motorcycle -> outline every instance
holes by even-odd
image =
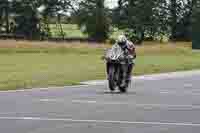
[[[127,90],[131,81],[129,80],[127,80],[128,74],[128,66],[126,62],[127,62],[127,55],[126,50],[124,50],[118,45],[114,45],[111,49],[107,50],[104,56],[105,57],[104,59],[106,60],[107,74],[108,83],[110,91],[115,91],[116,88],[118,88],[120,92],[125,93]]]

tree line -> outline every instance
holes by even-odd
[[[114,29],[123,30],[131,40],[141,42],[146,39],[152,39],[150,40],[160,39],[167,37],[173,40],[191,40],[192,36],[192,29],[194,18],[198,18],[200,15],[195,15],[194,11],[198,12],[199,8],[195,5],[199,4],[199,0],[118,0],[118,6],[112,9],[105,5],[105,0],[36,0],[0,0],[0,33],[4,33],[18,35],[22,35],[30,39],[46,38],[51,37],[50,27],[49,25],[52,21],[52,20],[60,26],[62,36],[62,23],[70,20],[70,23],[78,24],[79,28],[90,37],[98,41],[103,41],[109,38]]]

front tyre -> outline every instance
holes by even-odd
[[[108,73],[108,77],[109,89],[112,91],[114,91],[117,86],[115,79],[115,67],[113,65],[109,65],[109,66],[108,70],[109,69]]]

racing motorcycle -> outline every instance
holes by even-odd
[[[112,48],[107,50],[105,53],[104,58],[106,62],[107,71],[107,75],[109,88],[111,91],[115,91],[116,88],[118,88],[120,92],[124,93],[126,92],[129,85],[131,81],[129,80],[127,80],[128,72],[127,58],[128,57],[127,54],[126,50],[123,50],[120,46],[116,44]]]

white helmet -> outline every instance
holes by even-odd
[[[121,44],[125,44],[127,41],[127,39],[125,35],[120,35],[117,40],[117,43]]]

